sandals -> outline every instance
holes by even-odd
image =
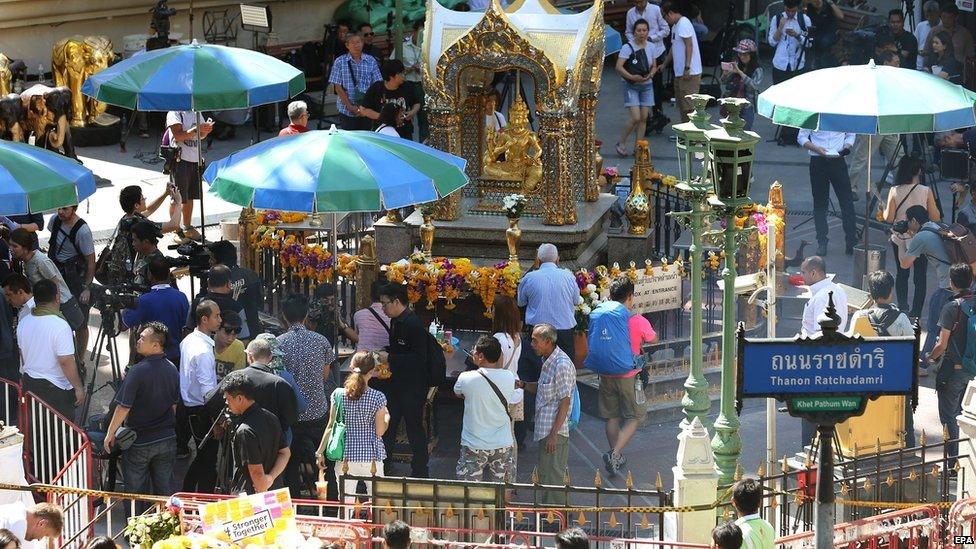
[[[618,142],[615,146],[616,153],[621,157],[625,157],[628,156],[626,149],[622,147]]]

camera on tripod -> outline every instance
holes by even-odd
[[[156,36],[148,38],[146,44],[146,50],[149,51],[169,47],[170,17],[176,14],[177,10],[167,6],[168,0],[158,0],[154,6],[149,10],[151,14],[151,28],[156,31]]]
[[[211,256],[209,250],[202,244],[195,242],[191,242],[182,244],[172,245],[167,248],[176,251],[180,257],[171,258],[167,258],[170,268],[180,268],[187,267],[191,276],[202,278],[206,277],[210,268],[210,260]]]
[[[110,313],[116,313],[128,309],[136,307],[139,298],[141,294],[135,286],[130,284],[106,285],[92,284],[90,291],[91,293],[93,306],[104,315]]]

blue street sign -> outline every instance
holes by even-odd
[[[780,398],[793,395],[909,395],[913,392],[916,338],[853,338],[849,341],[837,342],[798,341],[778,339],[752,340],[744,338],[740,342],[740,398],[761,397]]]

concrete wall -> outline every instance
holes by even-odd
[[[112,39],[116,52],[122,52],[123,36],[148,32],[150,17],[149,11],[156,0],[2,0],[0,4],[0,51],[12,59],[25,59],[31,73],[36,72],[38,64],[43,64],[46,71],[50,71],[50,57],[53,44],[62,38],[78,34],[84,35],[103,34]],[[288,42],[321,39],[324,24],[330,21],[333,13],[343,0],[279,0],[263,3],[270,5],[273,18],[273,30],[279,42]],[[240,2],[224,0],[194,0],[194,37],[203,40],[203,15],[205,11],[226,8],[236,13]],[[182,33],[184,38],[189,38],[189,1],[172,1],[168,4],[179,11],[171,20],[171,33]],[[252,33],[238,30],[238,46],[251,48]]]

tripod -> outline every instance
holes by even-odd
[[[120,312],[110,309],[101,313],[101,323],[95,341],[90,352],[89,359],[93,366],[91,376],[86,391],[86,397],[81,416],[83,422],[87,421],[88,415],[93,394],[108,386],[116,388],[121,384],[122,374],[116,337],[118,333],[118,325]],[[104,349],[107,349],[112,373],[112,379],[96,389],[95,384],[97,376],[97,367],[99,358]]]

